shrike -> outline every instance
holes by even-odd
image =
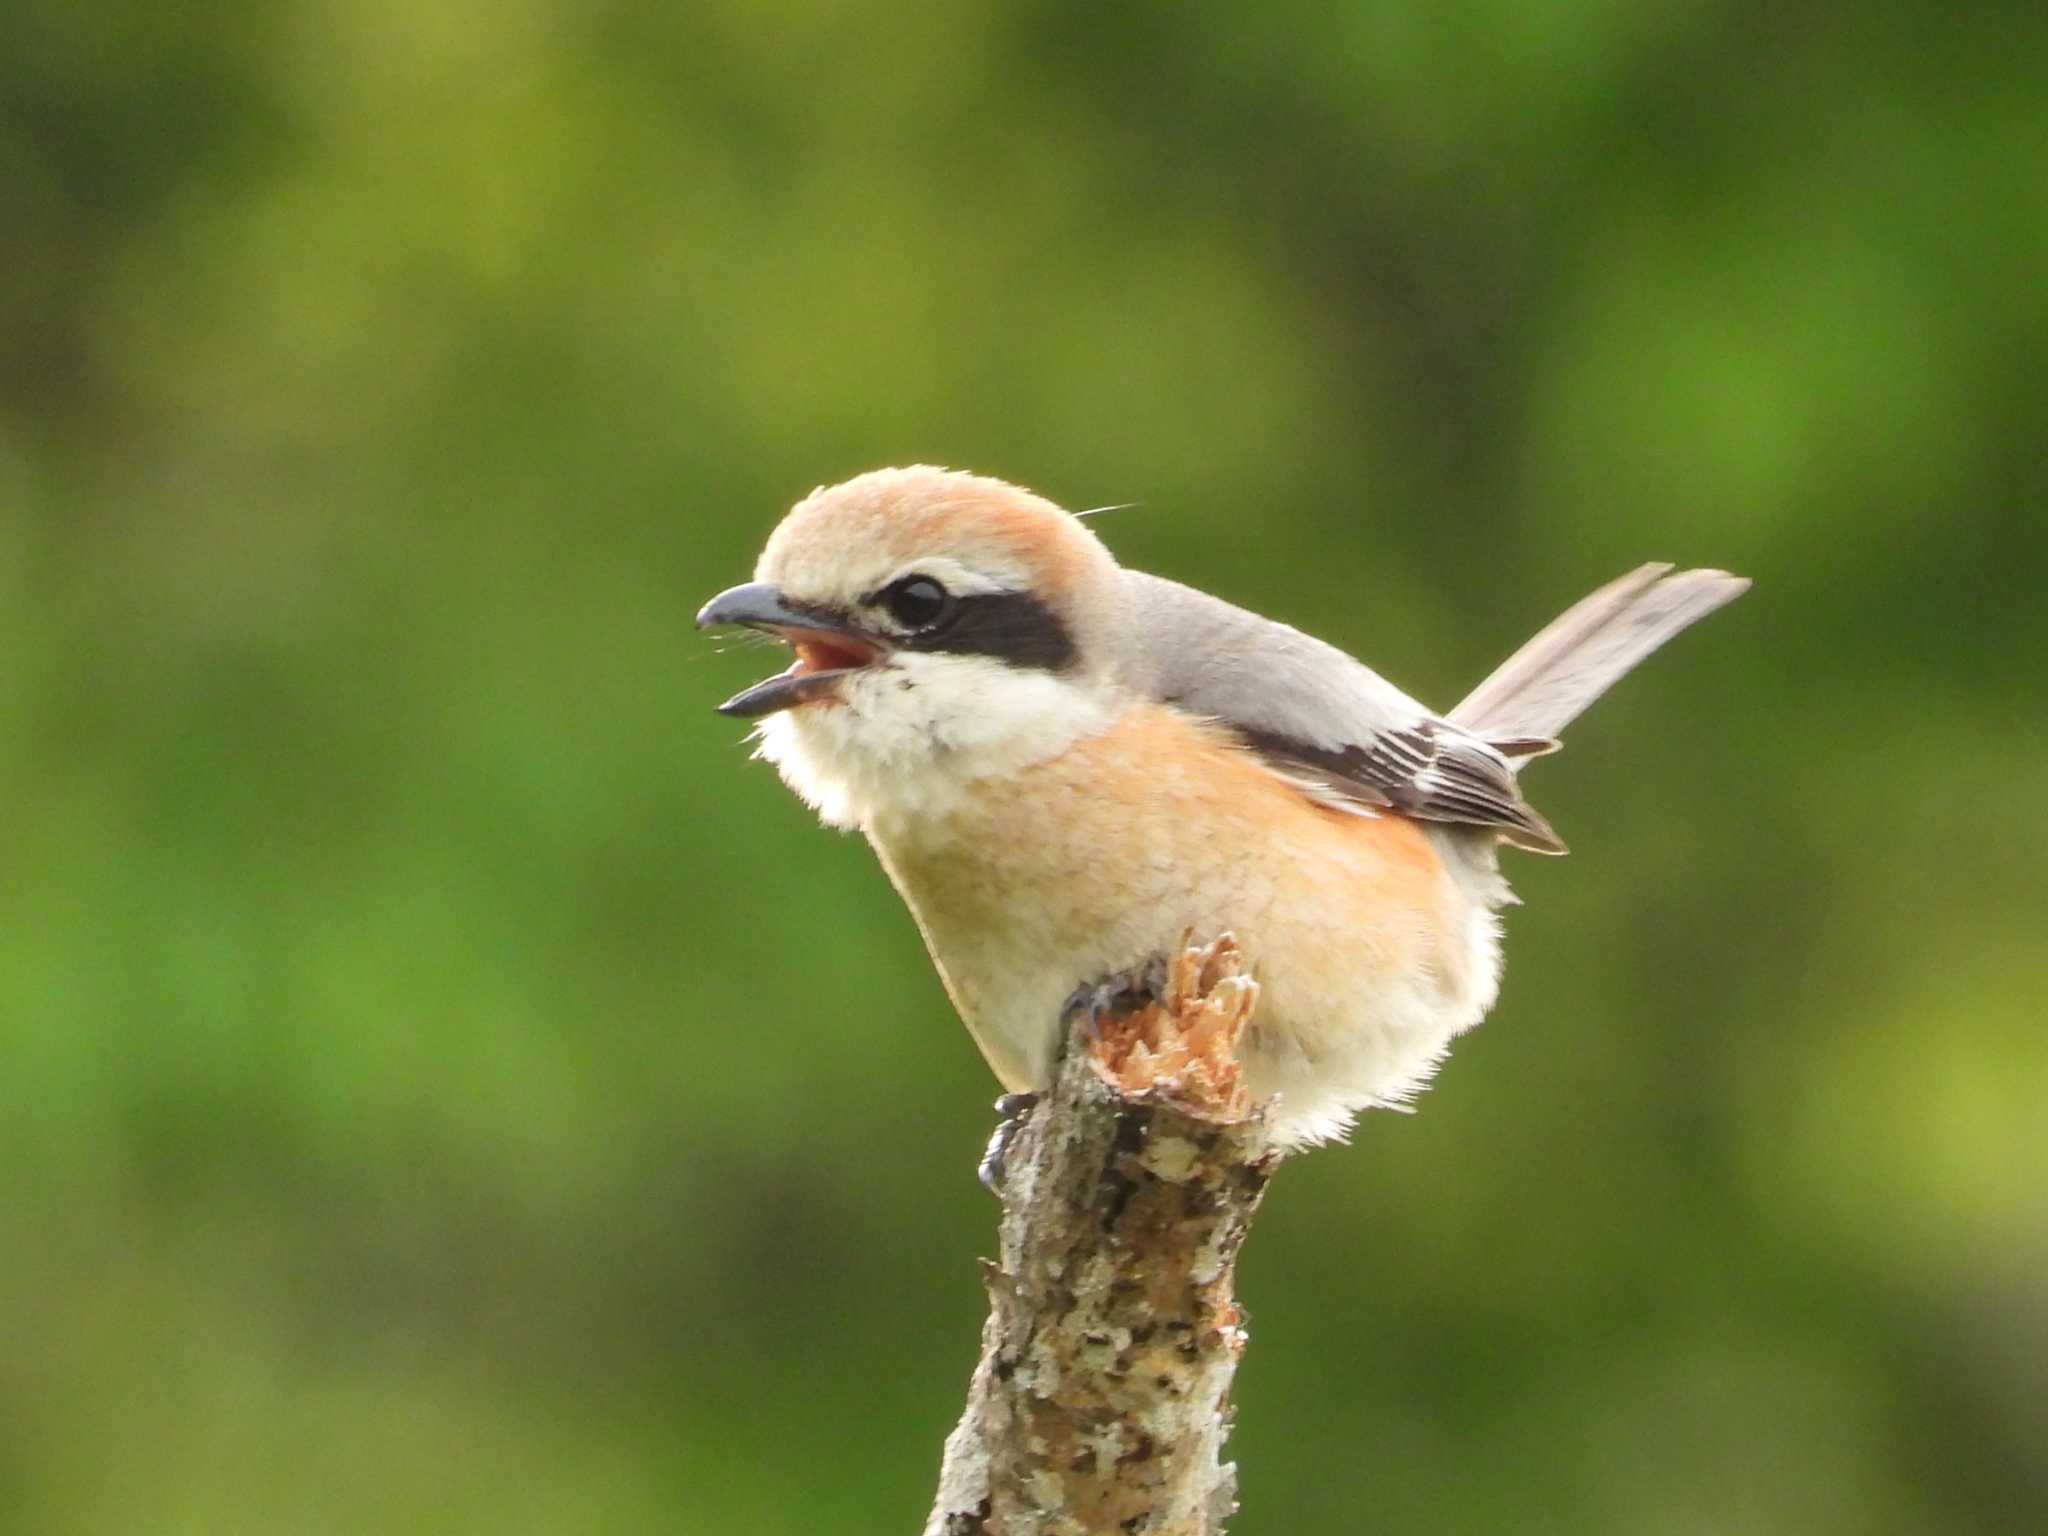
[[[795,664],[719,707],[756,720],[757,750],[828,825],[862,831],[914,916],[951,999],[1001,1082],[1016,1093],[1045,1087],[1060,1041],[1061,1004],[1081,982],[1133,969],[1195,935],[1234,934],[1262,989],[1240,1048],[1250,1092],[1271,1099],[1276,1140],[1296,1146],[1341,1136],[1359,1110],[1405,1102],[1495,1001],[1501,962],[1497,910],[1513,900],[1496,863],[1500,844],[1557,855],[1565,845],[1521,793],[1517,771],[1636,662],[1749,585],[1723,572],[1646,564],[1587,597],[1527,643],[1448,714],[1436,714],[1334,646],[1183,585],[1120,567],[1082,520],[1028,491],[987,477],[917,467],[877,471],[809,495],[773,531],[750,582],[712,598],[697,623],[748,625],[786,640]]]

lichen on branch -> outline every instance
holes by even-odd
[[[1163,958],[1155,996],[1134,1008],[1075,1017],[1055,1080],[1007,1151],[999,1262],[983,1266],[991,1307],[965,1413],[947,1442],[938,1497],[925,1536],[1088,1536],[1094,1532],[1213,1536],[1236,1506],[1234,1469],[1221,1455],[1230,1422],[1229,1388],[1247,1335],[1233,1292],[1235,1259],[1278,1156],[1242,1084],[1236,1046],[1259,991],[1228,934]]]

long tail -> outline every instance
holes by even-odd
[[[1678,571],[1669,564],[1650,562],[1583,598],[1515,652],[1451,711],[1448,718],[1514,756],[1528,757],[1555,748],[1559,733],[1624,674],[1691,624],[1733,600],[1750,586],[1748,579],[1709,569]]]

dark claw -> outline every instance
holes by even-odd
[[[1010,1147],[1032,1109],[1042,1097],[1038,1092],[1004,1094],[995,1101],[994,1106],[999,1118],[979,1166],[978,1175],[983,1186],[999,1198],[1005,1175],[1005,1160]]]
[[[1156,957],[1134,971],[1109,976],[1078,986],[1067,998],[1061,1010],[1062,1031],[1070,1030],[1077,1018],[1085,1020],[1092,1037],[1104,1018],[1133,1012],[1161,998],[1166,991],[1167,973],[1165,959]]]

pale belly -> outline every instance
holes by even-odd
[[[1194,937],[1234,934],[1262,988],[1242,1052],[1254,1095],[1279,1097],[1275,1123],[1285,1141],[1311,1141],[1339,1134],[1360,1108],[1401,1101],[1424,1083],[1453,1037],[1480,1019],[1496,992],[1498,957],[1494,914],[1444,864],[1443,834],[1397,817],[1360,817],[1318,805],[1213,728],[1165,708],[1147,707],[1057,757],[999,781],[986,779],[945,818],[866,830],[915,916],[952,999],[1000,1080],[1013,1091],[1043,1086],[1059,1042],[1059,1008],[1077,986],[1136,966]]]

